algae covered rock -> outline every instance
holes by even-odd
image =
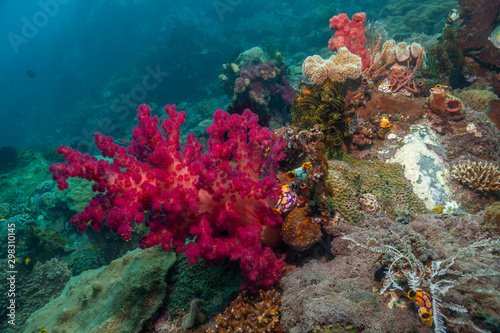
[[[176,257],[175,252],[166,252],[156,247],[145,250],[137,249],[114,261],[110,265],[94,270],[87,271],[71,279],[66,285],[61,295],[31,315],[27,322],[27,326],[24,332],[38,332],[41,328],[54,333],[87,332],[136,332],[140,331],[144,322],[149,319],[161,304],[167,292],[165,277],[169,269],[175,261]]]

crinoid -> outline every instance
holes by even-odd
[[[291,112],[292,112],[292,123],[300,129],[308,130],[319,124],[320,130],[325,134],[324,141],[325,147],[330,155],[336,155],[341,153],[343,142],[345,137],[349,136],[349,118],[345,108],[344,98],[346,90],[345,83],[337,81],[331,81],[321,85],[311,84],[304,84],[300,93],[295,97]]]

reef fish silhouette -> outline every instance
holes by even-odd
[[[488,40],[490,40],[493,44],[495,47],[500,48],[500,26],[498,26],[495,30],[494,29],[490,35],[489,34]]]
[[[36,78],[37,75],[36,75],[35,71],[31,70],[26,70],[27,75],[31,78]]]

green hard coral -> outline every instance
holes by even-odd
[[[345,83],[336,81],[320,84],[322,85],[310,84],[304,84],[301,93],[296,96],[292,108],[292,124],[302,130],[309,130],[319,124],[319,129],[325,134],[324,142],[326,150],[332,155],[339,155],[342,151],[342,147],[345,137],[349,136],[349,120],[345,106],[344,98],[346,90]]]
[[[330,161],[328,182],[333,191],[332,200],[334,208],[346,221],[353,223],[359,222],[363,213],[370,215],[383,214],[393,219],[407,221],[426,211],[425,205],[414,193],[411,183],[405,178],[403,169],[399,164],[393,163],[359,161],[352,159],[346,159],[342,161]]]
[[[84,179],[75,178],[71,178],[67,180],[69,185],[68,189],[61,191],[57,191],[54,193],[56,197],[63,202],[65,202],[68,208],[74,211],[79,212],[83,211],[85,207],[89,204],[90,200],[95,196],[95,192],[92,191],[92,182],[88,181]]]
[[[67,248],[68,242],[62,235],[57,232],[52,232],[47,229],[41,229],[35,225],[31,225],[26,228],[23,240],[23,248],[25,251],[25,255],[35,261],[39,261],[44,262],[53,257],[63,255],[73,251],[73,249]]]
[[[218,305],[223,305],[229,298],[231,294],[237,291],[242,281],[240,269],[236,263],[227,260],[217,266],[210,265],[201,260],[192,265],[188,264],[188,260],[184,254],[180,254],[172,269],[168,276],[167,281],[170,290],[167,299],[166,304],[171,314],[176,315],[187,312],[193,299],[201,299],[205,301],[200,306],[200,310],[205,313],[209,313],[212,307]]]

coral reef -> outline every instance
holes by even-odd
[[[282,304],[282,320],[283,330],[292,333],[309,332],[313,327],[331,325],[342,327],[348,324],[353,332],[432,332],[419,320],[418,309],[407,296],[407,292],[387,291],[380,296],[384,282],[376,282],[374,274],[389,258],[386,251],[375,253],[369,252],[357,247],[351,247],[347,241],[335,237],[331,243],[334,259],[329,262],[314,260],[301,267],[295,269],[279,282],[283,289]],[[403,255],[408,248],[415,257],[412,262],[419,261],[427,272],[426,264],[436,267],[440,261],[442,270],[449,269],[453,258],[457,258],[452,267],[453,273],[446,275],[439,288],[446,289],[448,277],[455,287],[439,300],[431,300],[456,305],[456,309],[467,308],[468,312],[457,316],[443,307],[443,312],[453,324],[448,331],[457,332],[464,326],[455,326],[460,322],[490,330],[498,316],[500,305],[496,292],[497,278],[493,276],[474,280],[473,276],[484,274],[488,270],[499,272],[500,268],[497,252],[489,252],[498,245],[498,241],[483,241],[491,234],[485,234],[483,213],[474,215],[466,214],[421,214],[409,225],[401,225],[384,217],[366,220],[363,228],[350,224],[338,223],[336,227],[337,234],[344,234],[364,245],[375,247],[376,243],[389,246]],[[471,257],[460,257],[466,248],[470,249],[480,245],[490,246],[483,251],[474,251]],[[402,237],[411,245],[405,248],[397,244]],[[405,283],[404,277],[400,274],[398,281]],[[484,321],[485,316],[492,319],[489,323]],[[409,268],[407,263],[403,269]]]
[[[322,233],[319,225],[314,220],[314,219],[306,215],[306,208],[297,207],[291,211],[284,220],[282,224],[282,236],[284,242],[293,248],[299,251],[303,251],[309,248],[317,242],[322,237]]]
[[[496,125],[497,129],[499,129],[500,131],[500,99],[494,99],[489,102],[488,107],[486,112],[491,121]]]
[[[66,204],[69,209],[77,212],[81,212],[88,205],[95,194],[92,190],[92,182],[88,181],[84,179],[79,179],[75,178],[68,180],[68,188],[63,191],[56,191],[54,194],[57,199]]]
[[[474,89],[468,90],[463,91],[458,94],[458,98],[465,104],[465,106],[473,109],[479,112],[486,112],[486,111],[491,100],[499,99],[497,98],[499,97],[492,92],[488,90],[479,90]]]
[[[52,300],[42,308],[32,314],[27,322],[26,332],[38,331],[43,328],[50,332],[135,332],[140,331],[145,321],[150,318],[162,303],[167,291],[165,276],[175,260],[175,253],[162,251],[158,246],[147,250],[137,249],[114,261],[108,266],[84,272],[78,276],[71,278],[60,296]]]
[[[281,294],[274,289],[265,291],[261,289],[257,295],[251,295],[245,291],[236,298],[226,310],[223,314],[218,315],[214,327],[206,331],[208,333],[238,332],[236,331],[249,332],[278,333],[281,332],[281,326],[279,322],[279,318],[281,305]]]
[[[95,182],[93,189],[102,193],[95,196],[84,210],[70,220],[81,232],[90,226],[95,230],[101,229],[105,217],[107,226],[126,240],[131,239],[134,223],[145,223],[151,232],[141,240],[141,247],[145,248],[160,244],[166,250],[176,247],[180,251],[185,251],[192,264],[200,258],[219,263],[226,257],[239,261],[243,274],[247,279],[243,284],[270,286],[280,277],[280,270],[284,265],[282,258],[277,258],[270,247],[279,243],[281,217],[273,211],[271,204],[279,190],[274,175],[278,162],[283,156],[280,151],[286,145],[268,129],[257,125],[258,118],[247,109],[242,115],[230,115],[221,110],[215,110],[213,124],[206,130],[209,134],[208,151],[202,155],[203,146],[190,133],[182,151],[180,141],[180,126],[184,123],[185,113],[176,111],[174,105],[164,107],[170,118],[164,120],[161,127],[165,134],[160,131],[158,117],[151,116],[151,109],[146,105],[141,105],[138,110],[139,125],[134,128],[132,143],[126,148],[115,143],[113,138],[96,133],[95,142],[104,157],[112,158],[112,163],[86,155],[62,145],[57,152],[66,156],[68,163],[53,164],[50,169],[61,190],[68,187],[67,179],[74,177],[83,178]],[[185,242],[190,237],[196,237],[193,242]]]
[[[486,114],[469,109],[466,113],[464,118],[454,129],[454,135],[446,139],[447,154],[450,160],[457,159],[465,160],[469,159],[474,160],[485,160],[500,163],[500,151],[498,148],[500,145],[500,130],[491,122]]]
[[[12,170],[17,166],[18,160],[18,151],[13,147],[0,147],[0,174],[8,173],[8,172]]]
[[[415,67],[411,71],[410,64],[410,59],[407,60],[407,66],[402,69],[399,67],[392,67],[389,73],[388,81],[392,87],[392,92],[394,93],[399,92],[406,95],[410,96],[414,96],[419,95],[423,88],[423,82],[419,81],[415,81],[415,74],[417,70],[421,67],[424,49],[422,47],[416,61]]]
[[[207,321],[207,317],[204,313],[200,311],[200,306],[205,302],[200,299],[196,299],[191,301],[189,313],[183,317],[182,326],[183,331],[188,331],[198,325],[202,324]]]
[[[424,48],[419,44],[414,42],[410,44],[404,42],[396,43],[393,38],[384,43],[383,50],[387,47],[387,51],[385,54],[384,61],[388,62],[392,65],[397,63],[401,66],[406,66],[409,60],[411,66],[412,65],[415,66],[422,53],[425,58]]]
[[[203,299],[204,303],[199,306],[204,313],[209,313],[211,308],[218,305],[224,304],[231,294],[237,291],[243,279],[240,275],[240,270],[237,264],[228,260],[217,266],[207,264],[203,261],[199,261],[192,265],[188,264],[188,260],[184,254],[180,254],[174,265],[169,271],[167,278],[168,292],[164,305],[168,308],[171,315],[176,316],[188,310],[190,302],[194,299]]]
[[[251,99],[258,104],[267,105],[268,101],[266,98],[269,94],[264,95],[264,87],[265,81],[276,78],[280,73],[280,69],[276,67],[275,62],[268,62],[238,70],[241,76],[236,79],[234,91],[236,94],[243,93],[248,87],[250,88],[248,93]]]
[[[224,92],[233,97],[233,102],[237,102],[241,103],[248,99],[262,109],[262,116],[277,118],[278,114],[283,120],[283,124],[287,119],[288,111],[293,101],[294,90],[290,83],[286,77],[288,73],[287,65],[280,52],[275,52],[268,50],[264,53],[261,48],[255,47],[240,54],[232,63],[223,65],[223,73],[219,77]],[[253,111],[260,115],[254,108],[249,108]],[[266,124],[266,120],[262,120],[262,124]]]
[[[424,112],[425,99],[419,98],[411,99],[399,94],[388,94],[378,90],[373,90],[370,94],[371,99],[366,102],[366,106],[357,110],[358,116],[368,123],[375,115],[383,113],[383,114],[392,115],[391,120],[402,115],[409,120],[407,122],[412,122],[423,116]]]
[[[465,112],[465,108],[461,100],[448,92],[448,87],[437,85],[435,88],[431,89],[431,93],[428,99],[429,108],[436,114],[455,121],[460,120],[463,118]]]
[[[374,239],[366,239],[366,244],[361,243],[349,236],[342,237],[342,239],[348,240],[368,251],[385,254],[384,262],[388,267],[385,274],[385,282],[380,291],[380,296],[389,290],[396,290],[406,293],[409,287],[408,297],[416,301],[419,308],[419,314],[426,326],[430,327],[434,326],[434,332],[446,332],[445,321],[455,325],[460,324],[475,326],[472,322],[464,318],[447,316],[443,315],[443,309],[464,313],[469,312],[466,307],[456,304],[443,302],[443,298],[448,294],[451,289],[466,285],[466,288],[470,288],[469,282],[484,277],[498,276],[499,272],[478,263],[478,261],[491,261],[490,253],[498,251],[500,247],[500,241],[496,240],[480,239],[472,243],[464,244],[452,254],[440,260],[435,259],[430,263],[420,261],[415,254],[421,250],[412,248],[412,238],[389,229],[393,236],[393,241],[389,244],[374,245]],[[467,265],[475,262],[477,267],[467,267]],[[481,289],[476,292],[482,293]],[[472,263],[470,258],[474,258]],[[461,266],[461,270],[456,269]]]
[[[469,162],[455,166],[452,171],[452,176],[457,179],[462,183],[475,191],[484,192],[496,191],[500,190],[500,169],[492,163],[482,162],[477,163],[474,161],[467,161]]]
[[[497,231],[495,232],[500,232],[500,201],[497,201],[485,209],[485,224],[491,227],[489,228]]]
[[[500,0],[459,0],[462,9],[460,14],[465,20],[464,24],[457,29],[457,38],[460,48],[468,55],[482,63],[500,68],[500,50],[488,40],[488,36],[495,28],[498,23],[498,15],[500,11]]]
[[[349,136],[349,124],[348,115],[344,106],[344,99],[346,87],[344,82],[333,81],[333,82],[321,85],[306,84],[299,95],[296,96],[292,110],[292,123],[300,129],[309,130],[317,124],[324,135],[323,141],[326,149],[330,154],[337,154],[341,151],[343,144],[345,138]]]
[[[366,14],[362,12],[353,15],[352,20],[349,20],[348,16],[344,13],[333,16],[330,20],[330,29],[336,32],[330,40],[328,46],[331,51],[335,51],[345,47],[353,53],[361,58],[362,64],[362,69],[364,69],[370,64],[370,57],[369,50],[365,49],[364,44],[368,41],[364,35],[366,31],[364,27],[366,20]]]
[[[92,248],[81,251],[76,251],[64,259],[68,266],[74,276],[78,275],[87,270],[91,269],[95,269],[100,267],[106,264],[104,256],[102,252]]]
[[[26,226],[22,246],[26,255],[30,257],[34,260],[43,262],[55,256],[63,255],[73,251],[73,249],[67,247],[68,242],[59,232],[51,232],[46,229],[41,229],[35,225]]]
[[[362,214],[361,206],[367,208],[366,214],[375,213],[378,204],[384,208],[383,214],[392,218],[414,218],[419,214],[426,211],[424,204],[414,193],[411,183],[406,179],[401,166],[395,163],[370,162],[351,160],[344,161],[329,161],[329,172],[328,181],[333,191],[332,199],[334,209],[339,212],[343,219],[352,223],[360,222]],[[367,202],[367,194],[370,194],[371,201]]]
[[[452,194],[452,190],[447,178],[442,176],[449,174],[448,168],[441,157],[446,155],[446,148],[441,144],[441,140],[427,124],[413,125],[409,128],[409,132],[403,139],[404,145],[398,148],[394,155],[388,162],[397,163],[404,167],[404,172],[406,179],[410,181],[414,192],[424,203],[427,209],[431,210],[438,205],[442,205],[449,201]]]
[[[335,256],[333,260],[328,262],[313,260],[301,267],[295,269],[279,282],[283,289],[281,322],[285,332],[296,333],[309,332],[314,329],[318,332],[330,332],[318,330],[318,325],[323,326],[332,325],[339,328],[349,326],[348,332],[398,332],[402,333],[419,332],[420,324],[416,316],[407,308],[400,307],[394,308],[388,307],[387,300],[379,296],[373,290],[373,272],[377,269],[373,263],[377,260],[377,255],[363,253],[358,249],[348,249],[340,239],[334,239],[332,245],[335,244],[333,250]],[[354,226],[347,224],[340,223],[337,228],[341,232],[347,233],[353,230]],[[339,250],[342,246],[343,252]]]
[[[16,332],[22,332],[28,318],[31,314],[42,307],[52,299],[58,297],[66,284],[72,275],[67,266],[64,262],[55,258],[42,263],[38,261],[30,272],[25,271],[22,267],[18,268],[19,273],[16,282],[16,302],[17,308],[15,313],[16,321]],[[9,299],[6,297],[2,297],[0,303],[1,307],[0,314],[6,318],[7,316],[7,308]],[[0,322],[0,329],[4,332],[11,332],[11,326],[4,320]],[[4,283],[1,290],[4,295],[8,294],[7,290],[8,284]],[[5,271],[0,274],[2,280],[7,281],[8,276]]]
[[[348,78],[352,79],[356,79],[362,75],[362,63],[360,57],[352,53],[347,48],[342,47],[328,59],[323,59],[321,56],[317,55],[310,56],[306,58],[302,65],[302,73],[314,84],[321,84],[328,80],[344,81]]]

